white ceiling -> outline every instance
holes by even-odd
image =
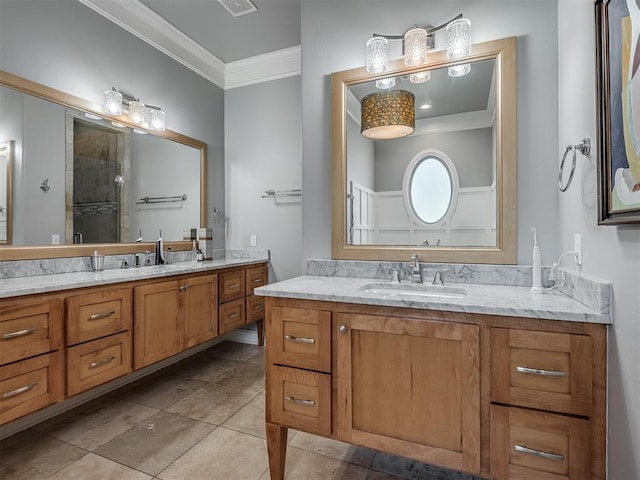
[[[300,48],[300,0],[252,0],[258,11],[237,17],[233,16],[215,0],[77,0],[222,88],[231,88],[299,74],[301,69]]]

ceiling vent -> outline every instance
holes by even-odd
[[[218,0],[221,5],[235,17],[236,17],[257,11],[257,7],[249,0]]]

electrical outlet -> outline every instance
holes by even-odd
[[[54,245],[59,245],[60,243],[60,235],[58,234],[52,234],[51,239],[51,244]]]
[[[257,236],[255,235],[250,235],[250,246],[254,247],[257,246]]]
[[[581,266],[583,263],[583,234],[575,234],[574,239],[575,262],[577,265]]]

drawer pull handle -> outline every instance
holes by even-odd
[[[184,291],[188,290],[189,286],[187,285],[183,285],[179,287],[180,292],[181,291]]]
[[[237,313],[230,314],[228,318],[230,318],[230,319],[239,317],[240,314],[236,312]]]
[[[536,369],[519,366],[515,368],[519,373],[532,374],[543,376],[556,377],[565,377],[567,372],[560,371],[546,370]]]
[[[37,383],[33,383],[22,387],[2,394],[2,399],[4,399],[12,397],[28,391],[32,389],[36,386],[37,386]]]
[[[236,289],[240,287],[240,285],[238,284],[232,284],[234,285],[229,285],[228,288],[231,289]]]
[[[39,328],[35,327],[33,327],[28,329],[7,333],[2,335],[2,340],[8,339],[25,336],[34,333]]]
[[[108,311],[110,312],[105,312],[91,315],[89,318],[90,321],[93,321],[103,319],[111,316],[115,314],[117,312],[113,311]]]
[[[310,344],[314,344],[316,339],[312,338],[302,337],[298,337],[290,335],[285,335],[285,339],[295,342]]]
[[[551,453],[541,451],[528,448],[525,446],[517,445],[517,443],[514,447],[516,451],[523,453],[540,457],[551,460],[564,461],[564,456],[562,455]]]
[[[258,305],[254,305],[253,308],[255,310],[260,310],[264,307],[260,304],[256,304]]]
[[[113,356],[113,355],[97,361],[90,364],[89,368],[96,368],[111,362],[112,361],[117,357]]]
[[[312,406],[316,405],[314,400],[306,399],[302,399],[296,398],[292,396],[286,396],[284,397],[287,401],[301,405],[308,406]]]
[[[254,283],[261,283],[264,281],[261,279],[254,279]]]

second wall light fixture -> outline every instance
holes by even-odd
[[[165,112],[159,107],[143,104],[139,99],[125,93],[119,91],[112,86],[112,90],[105,91],[104,106],[103,106],[105,113],[113,115],[121,115],[126,110],[129,120],[136,125],[145,126],[145,108],[148,108],[150,112],[149,116],[148,127],[152,130],[161,131],[165,131]]]
[[[470,54],[471,46],[471,22],[460,14],[449,22],[435,27],[420,27],[416,26],[408,30],[402,35],[384,35],[374,33],[372,37],[367,43],[367,72],[374,74],[384,73],[387,69],[389,61],[388,56],[388,40],[401,40],[405,66],[413,67],[427,64],[427,51],[435,47],[434,33],[446,28],[447,36],[447,58],[451,60],[457,60],[465,58]],[[470,63],[450,66],[448,72],[451,77],[458,77],[466,75],[470,70]],[[421,83],[427,81],[430,77],[429,72],[418,72],[409,76],[412,83]],[[391,88],[396,84],[389,79],[382,79],[377,82],[377,88]]]

